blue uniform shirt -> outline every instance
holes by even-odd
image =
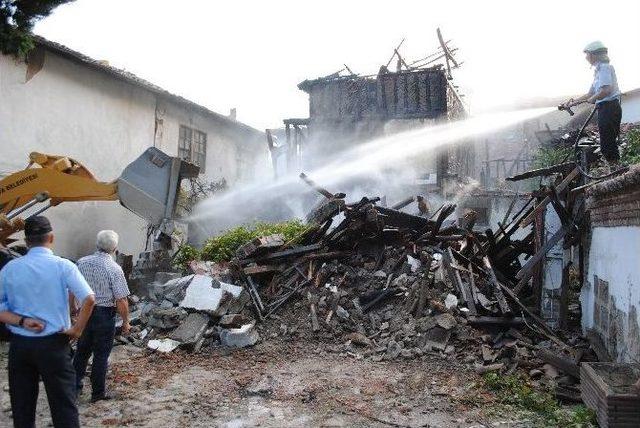
[[[612,90],[610,95],[596,102],[597,105],[603,102],[615,100],[620,98],[620,92],[618,86],[615,70],[610,63],[600,62],[596,64],[594,72],[594,79],[589,92],[592,95],[596,93],[604,86],[611,86]]]
[[[34,247],[24,256],[10,261],[0,272],[0,311],[9,311],[24,316],[41,320],[46,323],[44,330],[38,334],[16,326],[8,326],[12,333],[24,336],[47,336],[70,328],[69,297],[69,291],[81,302],[93,292],[73,262],[54,255],[52,251],[44,247]]]

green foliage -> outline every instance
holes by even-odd
[[[534,168],[543,168],[552,166],[561,163],[566,159],[571,156],[573,149],[572,147],[567,147],[559,146],[557,147],[542,147],[537,150],[534,156],[534,160],[533,162]]]
[[[549,426],[562,427],[583,428],[595,426],[595,414],[584,406],[574,406],[570,408],[563,408],[548,390],[537,391],[533,388],[528,380],[522,376],[512,375],[503,375],[492,372],[484,375],[485,387],[493,392],[501,404],[532,413],[537,417],[540,426],[551,427]]]
[[[188,265],[190,261],[196,260],[200,260],[201,256],[200,251],[196,248],[189,245],[185,244],[180,246],[173,260],[173,266],[183,271],[187,271],[189,267]]]
[[[0,0],[0,51],[4,54],[9,54],[24,59],[34,46],[31,30],[37,21],[47,16],[57,7],[74,0]]]
[[[628,165],[640,163],[640,128],[636,128],[629,131],[625,134],[626,145],[622,148],[621,153],[621,161]]]
[[[236,250],[242,245],[257,237],[274,234],[283,234],[286,242],[292,240],[308,229],[300,220],[297,219],[281,223],[265,223],[261,222],[249,227],[245,226],[241,226],[231,229],[220,235],[211,238],[206,241],[202,249],[201,254],[202,260],[219,262],[231,259],[235,254]]]

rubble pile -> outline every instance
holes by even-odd
[[[526,304],[534,291],[529,282],[535,272],[536,262],[550,249],[535,243],[536,232],[516,233],[534,222],[544,206],[562,207],[553,196],[563,192],[578,174],[569,164],[552,170],[561,174],[551,196],[537,193],[513,215],[511,206],[498,230],[475,231],[477,214],[472,210],[455,219],[456,205],[445,203],[431,215],[423,208],[421,217],[381,205],[379,198],[364,198],[355,203],[346,203],[345,194],[333,194],[302,177],[325,198],[307,216],[308,229],[289,243],[280,235],[263,236],[241,246],[229,263],[191,262],[194,275],[169,277],[162,273],[149,288],[148,296],[138,302],[139,332],[128,340],[166,353],[180,346],[197,351],[206,345],[249,346],[258,341],[258,327],[263,336],[298,336],[325,341],[330,351],[381,361],[399,358],[416,358],[427,354],[456,359],[475,367],[477,372],[527,370],[532,377],[546,376],[563,379],[566,396],[575,397],[579,362],[598,360],[587,343],[575,337],[566,341],[558,337]],[[578,223],[574,218],[563,231],[562,236],[571,239],[579,234]]]
[[[515,232],[533,219],[537,209],[534,197],[496,231],[488,230],[481,234],[473,229],[478,215],[471,210],[459,218],[452,218],[457,208],[452,204],[445,204],[429,217],[411,215],[397,209],[379,206],[379,198],[364,198],[356,203],[346,204],[344,194],[333,194],[301,176],[325,198],[306,218],[312,228],[293,242],[283,243],[280,236],[261,237],[241,247],[229,267],[234,283],[243,285],[250,297],[254,316],[261,321],[277,318],[286,302],[301,322],[293,329],[308,328],[311,336],[337,340],[340,344],[332,349],[338,352],[352,353],[377,360],[418,357],[428,352],[454,357],[475,365],[478,372],[542,366],[540,354],[559,357],[551,365],[566,363],[573,368],[577,362],[575,350],[560,339],[517,296],[528,298],[530,291],[525,286],[531,277],[530,261],[536,254],[533,231],[520,239],[514,239]],[[572,343],[583,348],[579,358],[592,358],[585,343]],[[292,332],[286,324],[281,323],[280,333]],[[523,265],[520,260],[522,254],[530,259]]]
[[[134,296],[131,315],[131,323],[134,327],[134,334],[125,338],[121,336],[120,341],[146,347],[162,352],[170,352],[180,346],[195,351],[200,350],[204,344],[211,343],[218,338],[224,346],[241,347],[255,344],[258,338],[254,328],[255,323],[252,319],[238,315],[249,300],[242,288],[216,279],[208,275],[194,274],[182,277],[178,274],[159,272],[156,276],[156,280],[148,288],[148,295],[141,299]]]

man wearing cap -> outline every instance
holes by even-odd
[[[596,105],[598,116],[598,124],[601,152],[610,167],[617,167],[619,159],[619,153],[617,145],[617,139],[619,134],[622,114],[620,103],[620,96],[615,69],[610,63],[606,46],[601,41],[595,41],[585,47],[586,60],[594,67],[594,80],[588,93],[576,99],[571,99],[564,104],[567,108],[587,102]]]
[[[12,333],[8,365],[9,388],[14,428],[35,428],[36,406],[40,378],[46,391],[54,427],[80,427],[76,400],[76,384],[69,342],[80,337],[91,314],[95,301],[93,292],[75,265],[70,261],[54,255],[52,251],[54,237],[49,220],[43,216],[34,216],[25,221],[25,240],[29,250],[26,255],[11,261],[0,271],[0,322],[6,323]],[[75,324],[71,325],[69,294],[82,304]]]
[[[89,358],[93,353],[92,371],[91,369],[92,402],[114,398],[105,389],[105,383],[108,365],[108,359],[112,349],[115,332],[115,313],[119,313],[123,321],[121,334],[126,335],[129,331],[129,313],[127,296],[130,294],[122,268],[113,260],[118,244],[119,237],[117,233],[111,230],[102,230],[97,235],[96,244],[97,250],[94,254],[81,258],[78,262],[79,269],[95,293],[96,297],[96,306],[91,316],[87,327],[78,342],[77,351],[73,362],[76,373],[78,391],[82,390],[82,380],[85,374]]]

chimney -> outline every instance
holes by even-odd
[[[236,119],[236,115],[237,111],[235,107],[233,108],[231,108],[228,117],[231,119],[235,121]]]

